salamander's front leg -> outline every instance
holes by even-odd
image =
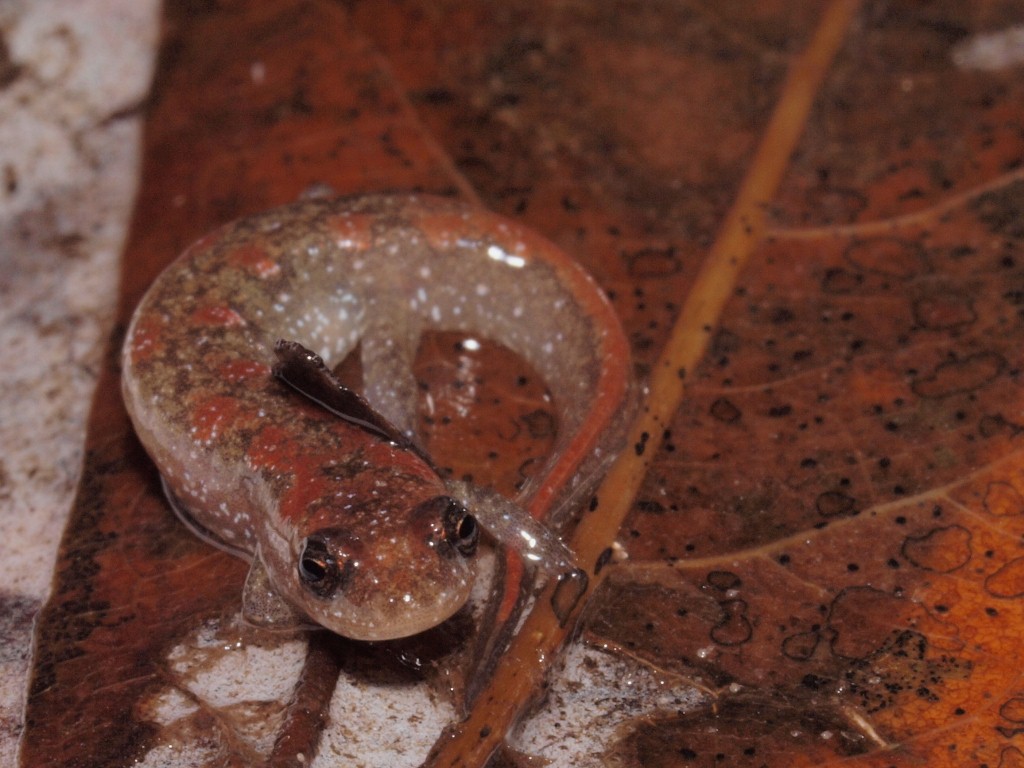
[[[297,342],[282,339],[275,344],[274,353],[278,360],[273,370],[277,377],[298,392],[346,421],[418,455],[429,464],[430,460],[417,444],[380,413],[362,396],[342,384],[319,356]]]

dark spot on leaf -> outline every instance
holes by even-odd
[[[677,274],[681,268],[681,262],[674,247],[670,246],[666,248],[646,248],[623,254],[630,276],[637,279],[665,278]]]
[[[827,678],[812,674],[806,674],[801,680],[801,685],[814,691],[826,689],[831,685],[831,681]]]
[[[1020,215],[1024,207],[1024,181],[1018,180],[1008,185],[981,195],[974,203],[974,209],[978,217],[989,229],[992,233],[1016,240],[1024,239],[1024,218]]]
[[[863,275],[840,268],[831,268],[826,273],[822,283],[822,288],[825,293],[840,295],[851,293],[861,286],[863,282]]]
[[[727,329],[723,328],[717,332],[712,340],[710,347],[709,354],[714,358],[731,355],[737,352],[741,346],[741,339],[733,332]]]
[[[815,501],[815,507],[819,514],[826,518],[830,518],[842,515],[852,515],[856,510],[856,499],[840,491],[828,491],[819,494]]]
[[[718,398],[712,404],[710,408],[710,412],[713,418],[724,423],[734,423],[740,419],[742,415],[741,411],[727,398]]]
[[[441,87],[426,90],[414,95],[413,98],[418,101],[437,106],[453,103],[455,96],[451,90]]]
[[[730,571],[716,570],[708,573],[707,578],[707,582],[711,587],[724,592],[733,589],[737,589],[742,585],[742,581],[738,575]]]
[[[655,500],[638,500],[636,506],[639,511],[650,514],[663,514],[666,510],[663,504]]]
[[[781,306],[775,308],[771,313],[770,318],[770,322],[774,324],[783,324],[791,322],[795,319],[795,315],[791,309]]]

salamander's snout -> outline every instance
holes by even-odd
[[[425,631],[450,617],[465,603],[472,585],[473,573],[471,562],[480,534],[476,520],[461,504],[446,496],[436,496],[403,511],[381,510],[378,526],[365,527],[357,534],[341,526],[315,530],[300,541],[295,568],[306,612],[318,623],[346,637],[363,640],[395,639]]]

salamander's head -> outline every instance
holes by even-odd
[[[467,600],[474,576],[471,561],[480,534],[475,519],[457,502],[443,495],[423,500],[403,510],[383,510],[366,525],[313,527],[295,544],[293,576],[298,588],[290,590],[312,620],[341,635],[358,640],[387,640],[412,635],[435,626],[454,614]]]

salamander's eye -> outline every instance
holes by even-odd
[[[304,586],[319,596],[326,597],[331,595],[337,589],[340,579],[340,570],[337,561],[330,551],[324,538],[316,535],[311,535],[305,539],[298,560],[298,574]]]
[[[475,552],[479,537],[479,527],[474,517],[463,507],[451,499],[445,509],[443,521],[446,540],[455,547],[458,552],[465,556],[470,556]]]

